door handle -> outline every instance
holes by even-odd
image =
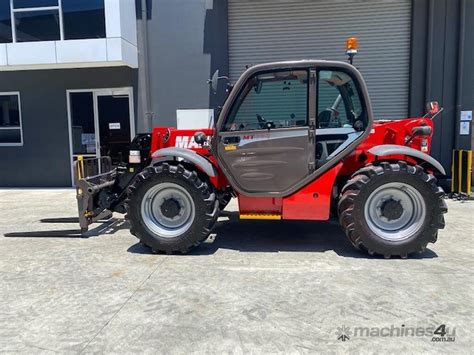
[[[224,137],[223,139],[223,143],[226,144],[236,144],[240,142],[240,137],[238,136],[234,136],[232,137]]]

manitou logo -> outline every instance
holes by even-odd
[[[193,136],[176,136],[175,147],[191,149],[194,148],[199,148],[199,146],[195,141]]]
[[[195,142],[194,137],[195,136],[176,136],[175,144],[175,148],[176,147],[188,149],[196,149],[201,148],[201,146]],[[209,138],[208,136],[205,144],[204,142],[204,145],[208,145],[210,136]]]

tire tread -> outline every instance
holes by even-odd
[[[174,165],[166,162],[157,165],[148,167],[141,172],[130,185],[128,189],[128,195],[125,202],[126,214],[126,218],[130,224],[130,233],[139,239],[141,243],[151,248],[154,253],[164,253],[168,254],[179,253],[185,254],[208,238],[218,217],[218,202],[215,193],[211,184],[206,181],[201,180],[195,171],[191,171],[181,164]],[[174,179],[186,180],[198,194],[200,199],[206,206],[205,210],[199,211],[196,207],[196,213],[201,213],[205,221],[198,232],[187,236],[174,243],[150,243],[149,233],[144,229],[139,220],[133,212],[133,209],[140,208],[135,197],[137,193],[148,180],[164,175],[170,176]]]
[[[438,180],[431,174],[426,173],[421,166],[417,165],[413,166],[404,161],[400,161],[397,163],[381,162],[377,165],[369,165],[362,168],[355,172],[347,182],[342,189],[338,205],[338,211],[340,224],[349,240],[354,247],[366,250],[371,255],[381,255],[386,258],[390,258],[394,256],[405,258],[411,253],[424,251],[429,242],[434,243],[437,241],[438,229],[443,229],[445,225],[444,219],[444,215],[447,211],[447,207],[444,198],[444,190],[436,184]],[[391,172],[404,173],[419,176],[422,181],[430,186],[434,194],[438,200],[438,206],[437,210],[439,214],[432,219],[435,223],[429,226],[425,232],[428,233],[427,238],[420,238],[419,244],[408,249],[402,249],[394,252],[390,250],[375,249],[374,246],[366,246],[367,238],[362,232],[354,215],[355,204],[358,199],[360,192],[374,179]]]

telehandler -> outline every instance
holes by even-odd
[[[81,179],[76,186],[81,230],[87,231],[88,226],[111,212],[124,213],[129,221],[131,233],[155,252],[185,253],[197,246],[208,237],[221,211],[233,197],[238,198],[240,219],[321,221],[330,219],[331,212],[338,216],[341,226],[353,246],[374,255],[406,257],[412,253],[424,251],[428,243],[436,242],[438,231],[444,227],[444,214],[447,208],[435,175],[446,175],[443,166],[429,155],[433,130],[433,119],[441,110],[436,102],[429,103],[426,116],[394,120],[374,121],[370,99],[363,77],[352,64],[352,58],[357,50],[354,38],[348,40],[347,52],[351,63],[319,60],[286,61],[255,65],[245,71],[234,85],[227,83],[227,97],[213,129],[183,130],[167,127],[155,127],[151,134],[139,134],[131,143],[129,161],[106,173]],[[217,72],[210,81],[215,91],[221,78]]]

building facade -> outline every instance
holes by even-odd
[[[438,100],[445,110],[436,120],[432,154],[449,170],[452,148],[470,149],[472,127],[461,133],[461,113],[474,108],[474,47],[467,45],[474,42],[474,0],[468,0],[309,1],[183,0],[0,0],[0,186],[72,186],[72,164],[78,155],[94,157],[107,155],[117,162],[125,157],[128,143],[135,133],[149,132],[153,126],[198,127],[212,122],[215,108],[223,102],[223,89],[216,95],[210,92],[206,81],[216,69],[234,81],[250,65],[269,61],[312,58],[346,60],[344,44],[347,37],[359,37],[360,50],[354,61],[367,80],[376,119],[392,119],[423,115],[426,101]]]

